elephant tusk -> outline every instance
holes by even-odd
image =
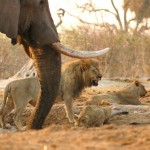
[[[83,58],[81,59],[86,58],[91,58],[99,56],[104,54],[108,52],[110,48],[106,48],[101,50],[93,51],[81,51],[72,49],[65,46],[58,42],[56,43],[52,43],[52,45],[51,45],[54,49],[63,54],[71,57],[78,58]]]

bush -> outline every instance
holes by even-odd
[[[15,74],[23,65],[27,60],[28,59],[24,51],[23,50],[22,46],[17,45],[15,46],[11,45],[11,43],[9,39],[7,38],[2,34],[0,34],[0,79],[8,78],[9,77]]]
[[[106,47],[110,47],[111,51],[107,54],[103,56],[98,58],[100,62],[102,70],[102,72],[105,77],[112,78],[132,78],[130,79],[139,78],[149,78],[150,76],[150,35],[133,35],[129,33],[116,32],[112,27],[111,31],[110,28],[105,28],[86,26],[78,26],[80,27],[73,28],[68,30],[64,29],[61,35],[61,41],[66,44],[66,43],[71,47],[82,50],[92,50],[101,49]]]

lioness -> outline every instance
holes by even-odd
[[[145,96],[147,92],[144,86],[138,81],[135,81],[133,82],[126,87],[118,91],[114,92],[110,92],[106,94],[99,94],[92,97],[91,100],[86,102],[86,105],[101,105],[103,103],[109,103],[126,104],[139,105],[142,103],[139,100],[141,96]]]
[[[102,76],[100,72],[99,63],[97,60],[93,59],[88,59],[84,60],[76,60],[63,65],[60,86],[58,95],[58,99],[60,98],[65,101],[65,106],[69,122],[73,123],[74,122],[73,103],[73,98],[78,97],[82,91],[85,87],[97,86],[98,85],[98,81],[100,80]],[[5,127],[5,116],[15,107],[14,121],[18,129],[22,129],[22,125],[20,119],[20,117],[26,106],[29,103],[34,106],[35,106],[39,91],[40,91],[40,86],[37,78],[33,78],[28,78],[16,80],[9,83],[6,87],[4,91],[4,98],[2,106],[0,113],[0,122],[3,128]]]
[[[107,122],[109,118],[110,118],[116,115],[123,114],[128,114],[128,112],[118,112],[112,113],[111,107],[110,106],[104,107],[94,106],[90,105],[92,106],[87,106],[83,108],[79,114],[79,116],[76,116],[75,121],[75,126],[84,126],[89,127],[100,126]]]

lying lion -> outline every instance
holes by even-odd
[[[86,105],[103,105],[103,103],[110,103],[110,104],[114,103],[121,104],[126,104],[139,105],[142,103],[139,100],[141,96],[145,96],[147,92],[144,86],[138,81],[135,81],[133,82],[126,87],[118,91],[114,92],[110,92],[106,94],[99,94],[92,97],[91,100],[86,102]]]
[[[63,65],[61,79],[58,97],[58,99],[60,98],[65,101],[65,106],[69,122],[73,123],[74,121],[73,104],[73,100],[74,98],[79,96],[82,91],[85,87],[97,86],[98,85],[98,81],[100,80],[102,76],[100,72],[99,66],[99,62],[97,60],[93,59],[87,59],[85,60],[78,60],[71,62],[70,62],[65,65]],[[5,128],[5,117],[15,106],[14,121],[15,123],[18,128],[18,129],[22,129],[23,127],[20,120],[21,115],[25,108],[28,103],[29,103],[33,106],[35,106],[37,100],[39,95],[40,87],[38,80],[35,76],[34,78],[28,78],[16,80],[9,83],[6,87],[4,91],[4,98],[1,110],[0,111],[0,123],[3,128]]]
[[[76,116],[75,122],[75,126],[82,126],[89,127],[100,126],[107,122],[109,118],[110,118],[116,115],[124,114],[128,114],[128,112],[118,112],[112,113],[111,107],[110,106],[104,107],[95,106],[93,105],[94,106],[90,105],[92,106],[87,106],[83,108],[79,114],[79,116]]]

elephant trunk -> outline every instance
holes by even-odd
[[[41,129],[44,122],[56,98],[58,92],[61,74],[61,57],[59,53],[49,46],[45,46],[44,48],[40,49],[30,49],[34,63],[39,79],[40,79],[41,91],[40,97],[38,99],[35,110],[34,111],[28,125],[28,129]]]

